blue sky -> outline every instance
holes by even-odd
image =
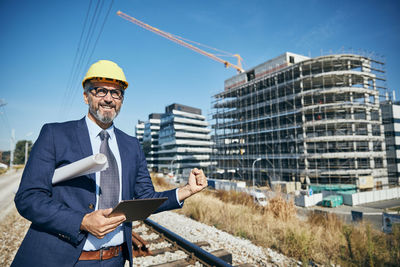
[[[400,77],[400,1],[275,1],[205,0],[201,1],[187,0],[153,1],[115,0],[99,39],[95,43],[111,1],[99,5],[99,17],[91,39],[87,33],[98,0],[43,1],[13,0],[0,0],[0,77],[1,83],[0,98],[8,104],[0,108],[0,150],[9,150],[11,129],[15,129],[16,140],[36,139],[44,123],[82,118],[87,112],[87,107],[83,102],[80,83],[86,71],[86,66],[100,59],[108,59],[117,62],[124,70],[130,85],[120,114],[116,121],[116,126],[134,136],[134,127],[138,119],[147,119],[148,113],[163,112],[166,105],[177,103],[198,107],[207,115],[210,111],[212,96],[223,90],[223,82],[237,73],[232,69],[225,69],[221,64],[132,24],[116,15],[119,10],[160,29],[210,46],[242,55],[246,68],[253,67],[287,51],[313,57],[329,51],[336,52],[353,49],[372,52],[385,56],[388,88],[395,90],[399,99]],[[74,62],[80,39],[82,45],[78,54],[82,56],[81,70],[71,75],[76,68]],[[90,2],[92,3],[83,37],[80,38]],[[87,54],[82,53],[85,39],[89,45]]]

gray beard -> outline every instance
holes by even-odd
[[[100,113],[99,109],[94,109],[92,105],[91,97],[88,98],[89,106],[89,110],[90,114],[96,118],[99,121],[105,124],[111,123],[116,118],[119,113],[119,111],[116,111],[114,116],[108,117],[109,116],[104,116]]]

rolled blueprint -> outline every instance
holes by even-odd
[[[53,176],[52,181],[53,185],[57,183],[88,174],[93,173],[104,170],[108,168],[108,164],[107,157],[103,154],[99,153],[82,159],[62,167],[56,169]]]

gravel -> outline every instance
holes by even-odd
[[[0,266],[10,266],[21,243],[29,227],[30,223],[25,219],[19,215],[13,204],[10,212],[6,215],[2,216],[2,220],[0,222]]]
[[[232,265],[249,264],[256,266],[301,266],[301,263],[296,261],[270,249],[254,245],[248,240],[233,236],[214,227],[203,224],[186,217],[183,215],[172,212],[164,212],[150,216],[150,219],[158,223],[191,242],[206,241],[211,245],[203,248],[209,252],[221,249],[224,249],[232,254],[233,261]],[[155,257],[143,257],[150,259]],[[146,264],[145,262],[141,262],[141,264]],[[133,261],[136,262],[137,258]]]

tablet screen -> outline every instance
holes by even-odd
[[[123,214],[125,215],[127,221],[144,220],[154,212],[156,211],[159,206],[169,198],[164,197],[164,198],[140,199],[128,200],[124,200],[119,203],[112,211],[109,216],[113,216]]]

